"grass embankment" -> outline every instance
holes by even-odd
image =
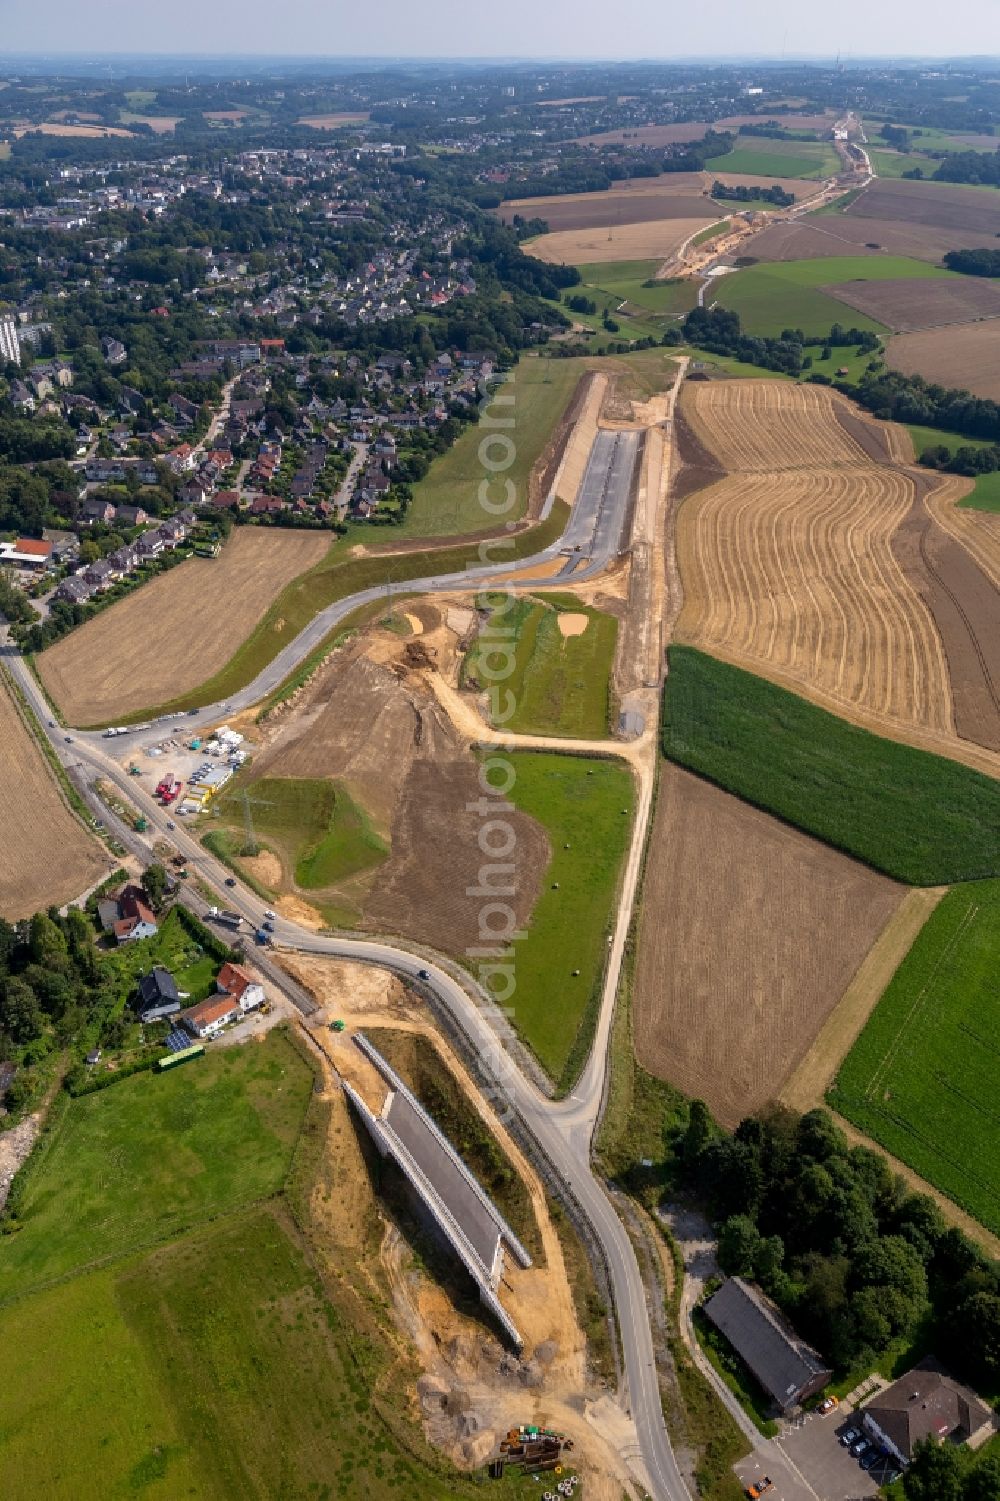
[[[569,596],[547,596],[543,599],[520,598],[500,602],[467,654],[463,666],[463,683],[470,685],[492,681],[481,674],[483,664],[490,671],[490,657],[500,650],[506,658],[512,644],[515,651],[515,669],[501,686],[514,699],[514,711],[501,727],[509,731],[595,739],[608,735],[613,708],[611,701],[611,676],[619,624],[614,617],[587,606]],[[583,616],[587,625],[579,635],[562,635],[560,616]]]
[[[494,478],[479,450],[493,436],[497,441],[488,456],[489,463],[506,463],[507,437],[512,441],[515,451],[512,464],[502,472],[500,484],[490,484],[489,499],[503,499],[506,480],[516,488],[517,504],[500,518],[500,522],[520,520],[527,511],[529,475],[562,418],[585,368],[579,360],[522,359],[504,382],[491,383],[490,392],[501,399],[487,402],[483,420],[468,425],[450,449],[434,460],[426,476],[413,487],[413,497],[405,519],[393,534],[402,537],[444,537],[486,530],[497,525],[497,517],[485,509],[479,499],[481,482]]]
[[[767,1415],[774,1405],[773,1401],[761,1388],[744,1362],[725,1338],[712,1324],[701,1309],[696,1308],[692,1320],[696,1337],[708,1360],[724,1383],[766,1438],[773,1438],[779,1433],[779,1426]]]
[[[50,1129],[33,1156],[19,1214],[23,1228],[0,1244],[0,1302],[45,1283],[178,1234],[209,1217],[275,1192],[285,1177],[313,1083],[310,1071],[281,1033],[272,1033],[261,1046],[219,1049],[185,1069],[161,1075],[140,1073],[99,1092],[57,1104]]]
[[[997,1036],[1000,1031],[1000,1000],[995,979],[1000,968],[1000,880],[967,884],[949,892],[928,919],[843,1064],[828,1097],[835,1108],[995,1233],[1000,1233],[1000,1077],[997,1070]]]
[[[755,265],[720,279],[712,294],[716,303],[739,313],[745,332],[776,337],[786,328],[800,328],[808,335],[825,335],[835,323],[888,336],[890,329],[820,289],[849,282],[944,278],[950,278],[956,274],[908,257],[883,255],[831,257]]]
[[[695,235],[691,243],[696,247],[702,245],[728,231],[732,225],[730,219],[726,218],[707,226]]]
[[[569,309],[569,315],[598,331],[603,327],[602,320],[606,314],[620,324],[620,331],[629,337],[640,337],[645,334],[662,332],[665,320],[672,320],[688,311],[696,303],[696,287],[692,281],[675,278],[656,280],[655,275],[662,261],[658,260],[631,261],[581,264],[577,268],[581,276],[581,283],[567,292],[566,297],[584,294],[597,304],[597,315],[581,315]]]
[[[1000,784],[962,765],[871,734],[758,677],[686,647],[673,646],[664,702],[663,745],[665,755],[748,801],[910,885],[939,885],[1000,875]]]
[[[508,755],[517,776],[509,798],[548,831],[552,853],[526,937],[516,945],[516,990],[512,1000],[515,1024],[553,1078],[567,1088],[584,1062],[597,1013],[618,878],[630,833],[636,795],[630,771],[615,761],[519,750]]]
[[[276,850],[298,886],[306,890],[325,889],[371,868],[386,858],[389,848],[366,813],[340,782],[314,778],[262,778],[246,789],[255,835],[262,847]],[[244,810],[242,793],[232,793],[219,798],[217,808],[230,833],[227,856],[238,855],[245,842],[236,837],[243,828]]]
[[[569,507],[557,500],[545,522],[489,544],[470,542],[431,551],[349,557],[338,543],[317,566],[296,578],[276,599],[263,619],[219,672],[191,692],[126,717],[122,722],[135,723],[163,713],[181,711],[223,700],[247,686],[322,610],[358,592],[423,577],[461,572],[484,561],[479,549],[487,547],[485,563],[502,565],[532,556],[558,540],[568,519]],[[344,627],[341,621],[309,657],[328,651],[332,640]]]

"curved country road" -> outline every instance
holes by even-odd
[[[275,924],[275,940],[284,947],[307,953],[332,955],[383,967],[412,982],[421,970],[430,977],[421,980],[462,1033],[493,1082],[495,1105],[513,1111],[539,1158],[548,1165],[587,1222],[606,1259],[620,1334],[625,1377],[621,1401],[633,1417],[642,1458],[641,1482],[656,1501],[687,1501],[689,1493],[672,1451],[664,1420],[643,1284],[630,1239],[590,1165],[592,1137],[601,1112],[608,1066],[608,1046],[623,955],[638,886],[655,776],[657,689],[649,688],[645,734],[632,744],[571,742],[576,752],[624,755],[637,777],[638,793],[632,839],[622,875],[600,1011],[591,1052],[574,1092],[562,1102],[546,1098],[519,1068],[504,1044],[513,1034],[490,997],[471,979],[408,949],[402,942],[323,935],[281,918]],[[204,885],[218,894],[219,904],[236,909],[258,928],[265,906],[246,886],[225,887],[229,872],[180,826],[167,830],[168,816],[108,752],[117,742],[102,742],[99,732],[66,734],[50,723],[48,707],[37,681],[19,653],[8,645],[3,657],[66,769],[135,856],[148,864],[154,843],[164,838],[177,848]],[[627,486],[605,483],[592,486],[593,499],[576,509],[560,543],[514,566],[520,571],[567,554],[576,582],[599,574],[619,551],[628,503]],[[190,725],[213,723],[269,693],[351,609],[384,593],[376,588],[329,607],[249,687],[223,705],[210,706],[184,722]],[[143,836],[110,819],[89,786],[96,776],[114,784],[149,820]],[[406,583],[407,592],[462,588],[503,571],[496,567]],[[663,491],[656,476],[657,492],[639,499],[648,541],[663,541]],[[202,915],[207,905],[190,885],[181,898]],[[539,737],[507,737],[486,732],[491,740],[540,746]],[[687,362],[682,360],[665,415],[668,422]],[[615,481],[617,461],[612,458],[605,471]],[[131,735],[126,743],[133,752],[138,738]]]

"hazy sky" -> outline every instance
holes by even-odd
[[[1000,54],[1000,0],[836,0],[823,6],[812,0],[571,0],[505,0],[499,5],[457,0],[180,0],[0,0],[0,51],[213,53],[217,54],[447,56],[573,56],[612,58],[753,55],[921,55]]]

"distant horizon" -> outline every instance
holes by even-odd
[[[896,52],[836,53],[825,50],[775,53],[742,51],[631,56],[627,55],[539,53],[535,54],[415,53],[404,52],[278,53],[271,50],[249,51],[158,52],[138,49],[54,50],[0,48],[0,66],[13,59],[37,62],[64,60],[99,63],[111,59],[125,59],[140,62],[183,62],[191,65],[203,61],[217,62],[222,60],[325,65],[331,63],[433,64],[600,66],[655,66],[674,64],[713,66],[723,63],[750,63],[772,67],[802,63],[834,63],[841,67],[861,66],[871,62],[932,63],[940,70],[956,65],[1000,63],[1000,53],[957,53],[944,56],[937,52]]]
[[[945,14],[935,0],[840,0],[836,8],[816,9],[792,0],[714,0],[711,6],[691,7],[676,0],[619,0],[613,9],[588,0],[539,6],[536,0],[507,0],[500,11],[477,11],[464,0],[432,0],[420,7],[407,0],[381,0],[377,6],[349,6],[325,0],[287,0],[278,8],[266,0],[172,0],[166,27],[163,7],[154,0],[104,0],[96,7],[81,6],[78,0],[49,0],[45,7],[6,6],[2,56],[80,59],[117,57],[256,61],[408,63],[631,63],[800,62],[857,54],[853,61],[939,63],[945,46],[956,60],[1000,58],[1000,25],[995,0],[951,0]],[[190,39],[197,51],[177,50],[177,38]]]

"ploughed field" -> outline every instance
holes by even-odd
[[[678,516],[677,553],[685,597],[675,638],[766,675],[863,724],[996,771],[1000,764],[1000,613],[996,564],[1000,521],[983,513],[955,512],[962,486],[935,478],[894,460],[896,437],[825,387],[770,381],[688,382],[682,395],[678,428],[681,456],[691,461],[699,488],[682,500]]]
[[[949,329],[932,328],[900,333],[889,341],[885,357],[889,365],[908,374],[919,374],[929,381],[970,391],[975,395],[996,401],[1000,399],[1000,315],[977,322],[968,321]]]
[[[899,905],[903,887],[675,765],[666,767],[662,774],[647,863],[635,979],[634,1023],[636,1054],[643,1068],[707,1103],[720,1124],[730,1128],[776,1096],[818,1034],[874,940]]]
[[[0,782],[0,916],[12,921],[54,904],[58,905],[76,898],[99,881],[110,865],[101,848],[70,809],[43,754],[27,726],[5,681],[0,677],[0,761],[4,769]]]
[[[254,629],[285,586],[324,557],[331,543],[329,533],[243,526],[233,532],[217,559],[189,559],[107,608],[41,654],[36,661],[44,686],[69,723],[80,726],[106,725],[196,689],[224,666]]]

